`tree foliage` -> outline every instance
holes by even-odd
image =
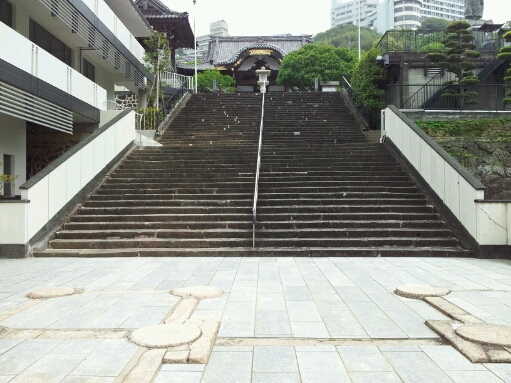
[[[376,58],[380,55],[380,51],[374,48],[364,54],[353,70],[353,74],[351,78],[351,84],[354,91],[360,100],[366,108],[373,111],[377,111],[383,107],[384,107],[384,103],[380,101],[380,98],[385,92],[379,87],[386,82],[387,71],[377,63]]]
[[[351,73],[355,60],[355,53],[345,48],[339,48],[329,45],[319,45],[309,44],[303,46],[299,50],[292,52],[285,56],[281,65],[277,79],[277,84],[289,87],[297,87],[301,90],[312,90],[314,86],[315,77],[322,81],[341,81],[343,76]]]
[[[166,34],[152,29],[150,36],[146,39],[144,41],[146,48],[144,56],[144,62],[147,70],[154,75],[154,81],[151,88],[148,101],[150,105],[154,105],[155,109],[159,109],[159,103],[163,96],[162,91],[161,74],[172,70],[171,61],[171,50],[170,50]]]
[[[345,25],[340,25],[318,34],[314,37],[314,43],[319,45],[323,44],[332,45],[336,47],[353,49],[358,50],[358,26],[351,24],[343,24]],[[380,39],[382,35],[367,27],[361,27],[361,48],[364,52],[370,50]]]
[[[455,80],[446,82],[445,85],[461,85],[457,87],[451,87],[444,91],[443,96],[455,98],[459,100],[461,105],[466,104],[473,104],[477,102],[474,97],[477,93],[466,89],[465,86],[474,85],[480,81],[473,71],[476,67],[474,60],[482,55],[481,53],[475,50],[476,46],[473,42],[474,37],[470,29],[470,24],[464,20],[450,22],[446,30],[446,36],[442,43],[445,48],[444,52],[429,53],[425,56],[440,67],[455,75]]]
[[[511,66],[507,70],[507,74],[504,78],[505,82],[505,87],[507,90],[506,96],[503,100],[504,104],[511,104]],[[505,60],[511,60],[511,46],[505,46],[501,48],[500,52],[497,56],[497,58]],[[509,31],[504,34],[504,38],[507,42],[511,42],[511,31]]]
[[[213,80],[216,80],[218,88],[226,92],[234,92],[235,79],[233,77],[226,75],[222,75],[221,72],[215,69],[216,70],[206,70],[202,73],[198,73],[197,78],[197,82],[198,86],[204,89],[213,89]]]
[[[426,18],[421,22],[421,26],[418,29],[418,31],[444,31],[447,27],[449,25],[449,21],[445,19],[437,18],[432,18],[434,17],[430,18]]]

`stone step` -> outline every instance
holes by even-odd
[[[205,248],[232,247],[248,247],[252,245],[252,238],[250,234],[245,238],[187,238],[183,239],[177,238],[145,238],[127,239],[123,238],[117,239],[92,240],[88,239],[56,239],[51,241],[51,249],[96,249],[129,248]],[[388,246],[407,247],[428,247],[432,246],[447,247],[458,247],[458,241],[454,238],[426,238],[418,237],[406,238],[402,237],[344,238],[261,238],[257,237],[256,242],[258,247],[364,247],[368,248]]]
[[[59,231],[56,235],[56,239],[142,239],[149,238],[172,239],[182,239],[191,238],[196,239],[227,238],[252,238],[252,228],[242,229],[227,228],[199,229],[146,229],[127,229],[105,230],[67,230]],[[446,229],[417,229],[413,230],[398,228],[373,229],[367,228],[358,229],[344,228],[302,228],[293,230],[283,229],[261,229],[257,231],[258,238],[270,238],[274,239],[283,238],[292,238],[296,239],[313,238],[349,238],[385,237],[406,238],[410,237],[417,238],[444,238],[451,235],[451,231]]]
[[[32,252],[34,257],[82,257],[86,258],[107,257],[238,257],[242,255],[246,257],[370,257],[467,257],[472,256],[472,252],[461,248],[445,247],[400,247],[396,246],[388,247],[341,247],[337,248],[333,247],[326,248],[322,247],[304,247],[300,248],[294,247],[275,247],[255,248],[245,247],[206,248],[178,249],[146,248],[92,249],[50,249]]]
[[[268,222],[295,221],[342,221],[347,220],[360,221],[373,220],[377,221],[398,220],[438,220],[440,216],[436,213],[404,212],[366,212],[363,216],[359,213],[355,212],[345,212],[343,213],[296,213],[291,217],[286,213],[275,213],[269,214],[257,213],[258,223],[263,227]],[[136,222],[140,223],[149,222],[160,222],[164,221],[181,222],[197,221],[200,222],[227,222],[238,221],[251,223],[253,216],[252,211],[249,213],[233,213],[183,214],[158,214],[154,213],[123,215],[115,214],[90,215],[78,214],[70,217],[68,222]]]
[[[296,220],[257,222],[257,230],[268,230],[285,229],[289,230],[300,229],[320,228],[331,229],[368,229],[377,228],[390,229],[395,228],[416,230],[417,229],[440,229],[445,227],[444,221],[436,220],[420,220],[418,216],[416,220],[353,220],[306,220],[302,221]],[[196,220],[184,221],[175,221],[163,220],[163,216],[161,221],[147,222],[128,222],[124,221],[106,222],[69,222],[64,225],[64,230],[81,230],[85,231],[104,230],[143,230],[150,229],[154,230],[165,229],[191,229],[195,230],[208,229],[227,229],[252,230],[252,221],[205,221]]]

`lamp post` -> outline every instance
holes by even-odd
[[[361,56],[361,16],[361,0],[359,0],[359,4],[358,23],[358,58],[360,62]]]
[[[195,70],[194,89],[194,93],[197,94],[197,46],[196,27],[196,0],[193,0],[194,8],[194,62]]]

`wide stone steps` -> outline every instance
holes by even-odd
[[[112,239],[108,238],[96,241],[88,239],[56,239],[52,241],[52,248],[57,249],[100,249],[123,248],[207,248],[230,247],[250,247],[253,239],[249,238],[158,238]],[[260,247],[344,247],[364,247],[368,248],[390,246],[410,247],[414,246],[421,247],[439,246],[441,247],[458,246],[458,239],[441,237],[431,238],[413,237],[409,238],[403,237],[391,237],[387,238],[379,237],[347,238],[336,238],[316,236],[312,238],[258,238],[255,243]]]
[[[132,152],[64,224],[46,250],[33,252],[35,256],[73,256],[88,257],[111,256],[339,256],[465,256],[471,253],[461,248],[458,241],[433,207],[383,145],[367,143],[357,124],[337,94],[311,93],[267,94],[256,230],[256,248],[252,247],[252,211],[262,95],[243,94],[209,95],[193,95],[159,140],[161,147],[148,147]]]

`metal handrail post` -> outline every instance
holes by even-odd
[[[263,127],[264,115],[265,97],[265,93],[262,93],[262,109],[261,113],[260,132],[258,148],[257,165],[255,183],[254,199],[253,208],[253,248],[255,248],[255,228],[257,216],[257,212],[258,190],[258,186],[260,171],[261,159],[262,143]]]

